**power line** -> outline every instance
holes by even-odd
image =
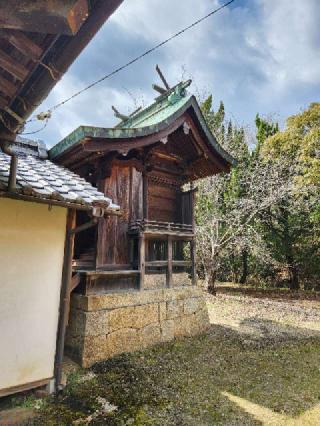
[[[20,135],[32,135],[38,133],[42,131],[47,127],[49,120],[49,119],[48,117],[45,121],[44,125],[38,129],[34,131],[21,133],[17,133]],[[35,120],[30,120],[33,121]]]
[[[52,112],[73,99],[95,86],[125,69],[146,56],[168,43],[172,40],[199,24],[213,15],[217,13],[235,1],[236,0],[230,0],[216,9],[210,12],[206,15],[193,22],[193,23],[182,29],[163,41],[157,44],[140,55],[131,60],[125,64],[121,66],[97,80],[91,83],[87,86],[60,102],[48,109],[49,112]],[[42,130],[42,128],[34,132],[30,132],[27,134],[37,133]],[[35,119],[31,119],[25,122],[27,123]]]

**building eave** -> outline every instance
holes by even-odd
[[[128,120],[121,125],[113,128],[105,128],[89,126],[80,126],[74,131],[60,142],[50,149],[49,154],[49,158],[54,161],[58,161],[67,155],[72,155],[72,149],[81,144],[85,145],[87,141],[95,139],[105,140],[105,146],[107,150],[108,141],[115,141],[132,140],[132,148],[134,148],[134,143],[137,139],[159,134],[169,127],[181,117],[186,114],[190,113],[195,116],[199,128],[203,133],[208,143],[213,151],[230,167],[236,164],[235,159],[223,149],[214,136],[207,125],[197,101],[193,95],[186,96],[172,106],[164,105],[161,110],[161,106],[153,112],[154,104],[148,108],[150,115],[146,118],[142,117],[139,122],[136,116],[134,118],[133,127],[127,127],[130,123]],[[143,126],[144,123],[149,123],[152,119],[152,124]]]

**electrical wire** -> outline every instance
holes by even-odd
[[[141,59],[168,43],[185,32],[199,24],[213,15],[217,13],[228,6],[236,0],[229,0],[229,1],[195,21],[191,24],[177,32],[168,38],[157,44],[140,55],[131,60],[125,64],[117,68],[111,72],[105,75],[99,79],[91,83],[87,86],[80,90],[76,92],[72,95],[48,109],[50,113],[54,111],[65,104],[88,90],[130,66]],[[44,127],[34,132],[24,133],[22,134],[30,134],[37,133],[42,130],[46,125]],[[34,117],[26,122],[34,121]]]
[[[19,133],[18,134],[23,136],[26,135],[32,135],[40,132],[46,128],[48,124],[49,120],[49,118],[47,118],[43,126],[40,128],[34,131],[29,132]]]

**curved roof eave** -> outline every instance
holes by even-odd
[[[223,160],[230,164],[231,166],[236,164],[236,160],[226,151],[222,147],[218,142],[207,125],[196,98],[192,95],[183,98],[170,108],[170,114],[159,114],[159,110],[154,112],[153,117],[160,115],[161,120],[155,120],[152,124],[141,127],[124,127],[106,128],[86,126],[80,126],[69,135],[56,145],[49,150],[49,158],[53,159],[61,155],[72,147],[77,145],[81,141],[86,138],[117,139],[122,139],[139,138],[157,133],[164,130],[173,123],[182,115],[192,108],[199,123],[207,139],[211,146]],[[151,121],[149,116],[147,119],[141,121],[141,123]],[[168,108],[163,108],[164,111]]]

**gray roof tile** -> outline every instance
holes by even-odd
[[[42,199],[59,201],[74,204],[75,206],[80,205],[92,206],[97,205],[113,211],[119,210],[119,206],[113,203],[111,199],[106,197],[89,183],[74,173],[45,159],[42,159],[37,156],[23,153],[19,153],[18,158],[17,181],[16,189],[18,193],[27,194]],[[10,165],[10,157],[5,154],[0,149],[0,188],[6,189],[8,181]]]

